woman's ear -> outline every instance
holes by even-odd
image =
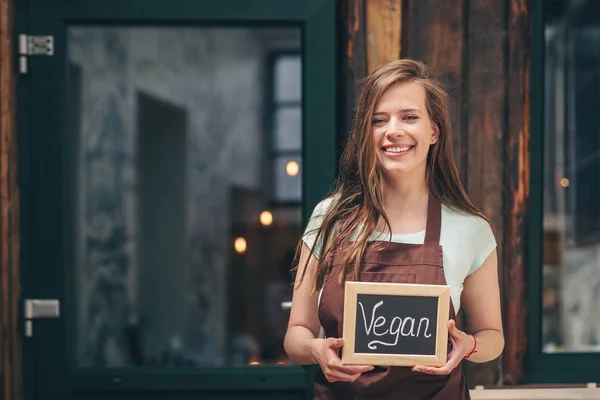
[[[437,123],[433,122],[432,125],[432,129],[431,142],[429,143],[434,144],[438,142],[440,130],[439,127]]]

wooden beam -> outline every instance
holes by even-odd
[[[525,220],[528,204],[530,181],[530,151],[529,147],[530,129],[530,50],[531,42],[529,0],[509,0],[508,17],[508,75],[507,80],[508,94],[505,172],[505,180],[507,187],[505,195],[504,246],[503,256],[505,261],[504,276],[504,304],[505,338],[506,342],[504,354],[504,384],[516,384],[522,381],[524,376],[524,363],[526,340],[527,312],[525,286]]]
[[[343,64],[341,76],[344,83],[343,104],[340,139],[347,139],[354,117],[354,108],[360,80],[365,77],[376,68],[390,61],[400,59],[402,20],[402,0],[349,0],[340,2],[341,24],[344,30],[346,51],[342,54]]]
[[[402,46],[402,57],[417,59],[426,63],[432,70],[435,75],[440,77],[446,86],[452,99],[451,121],[452,127],[452,142],[455,160],[463,183],[466,181],[467,139],[464,128],[466,116],[466,107],[463,107],[464,89],[466,82],[463,76],[463,71],[465,52],[464,27],[465,26],[463,0],[405,0],[403,19]]]
[[[23,398],[22,385],[20,312],[21,308],[20,289],[20,268],[19,259],[20,249],[19,214],[19,195],[17,175],[16,87],[16,78],[14,64],[16,51],[13,38],[14,30],[14,0],[0,0],[0,144],[0,239],[2,291],[2,342],[1,353],[4,382],[4,399],[19,400]]]
[[[395,57],[396,52],[400,51],[400,56],[423,60],[447,86],[452,100],[453,148],[461,179],[473,201],[491,218],[502,242],[499,248],[499,263],[506,334],[506,348],[502,359],[482,365],[468,364],[467,373],[470,384],[519,383],[523,377],[523,359],[525,351],[526,329],[524,258],[524,231],[529,185],[529,48],[530,44],[528,0],[500,0],[491,2],[486,0],[389,0],[349,0],[340,3],[345,11],[343,18],[347,34],[346,65],[343,71],[346,81],[345,122],[352,122],[356,81],[378,66]]]
[[[401,49],[402,9],[402,0],[368,0],[367,5],[366,32],[367,44],[368,71],[370,72],[382,65],[400,58]]]
[[[471,199],[491,220],[501,241],[503,230],[503,177],[506,91],[505,44],[506,3],[502,1],[472,0],[468,4],[467,30],[468,38],[468,52],[466,70],[468,93],[465,100],[468,108],[468,152],[466,189]],[[499,382],[500,359],[488,363],[480,364],[466,363],[470,385],[479,384],[491,384]],[[503,270],[502,255],[499,250],[499,277],[502,282]]]
[[[346,48],[342,55],[343,65],[340,75],[343,83],[343,93],[340,94],[340,105],[344,108],[341,111],[341,126],[340,139],[342,142],[349,136],[354,118],[354,108],[359,86],[357,82],[368,74],[366,35],[366,7],[365,0],[348,0],[340,2],[341,25],[343,30],[342,42]]]

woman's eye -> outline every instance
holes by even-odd
[[[409,115],[405,117],[405,120],[414,120],[418,119],[418,117],[413,115]]]
[[[380,124],[385,122],[385,120],[381,119],[373,119],[372,122],[375,126],[375,124]]]

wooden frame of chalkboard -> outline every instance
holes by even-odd
[[[450,291],[448,286],[438,285],[408,284],[346,281],[345,289],[343,331],[344,345],[342,351],[342,364],[361,364],[381,366],[443,366],[447,361],[448,330]],[[432,319],[427,316],[409,315],[413,312],[431,315]],[[386,317],[390,316],[390,308],[395,315],[389,322]],[[357,318],[360,324],[361,329],[357,330]],[[410,313],[402,316],[403,311]],[[385,312],[389,315],[377,315]],[[383,300],[389,300],[386,305]],[[397,327],[393,329],[396,321]]]

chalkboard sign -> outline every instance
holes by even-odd
[[[345,289],[343,333],[344,345],[342,352],[342,364],[364,364],[382,366],[412,366],[416,365],[435,366],[443,366],[447,360],[447,352],[449,305],[449,286],[437,285],[403,284],[361,282],[346,282]]]

